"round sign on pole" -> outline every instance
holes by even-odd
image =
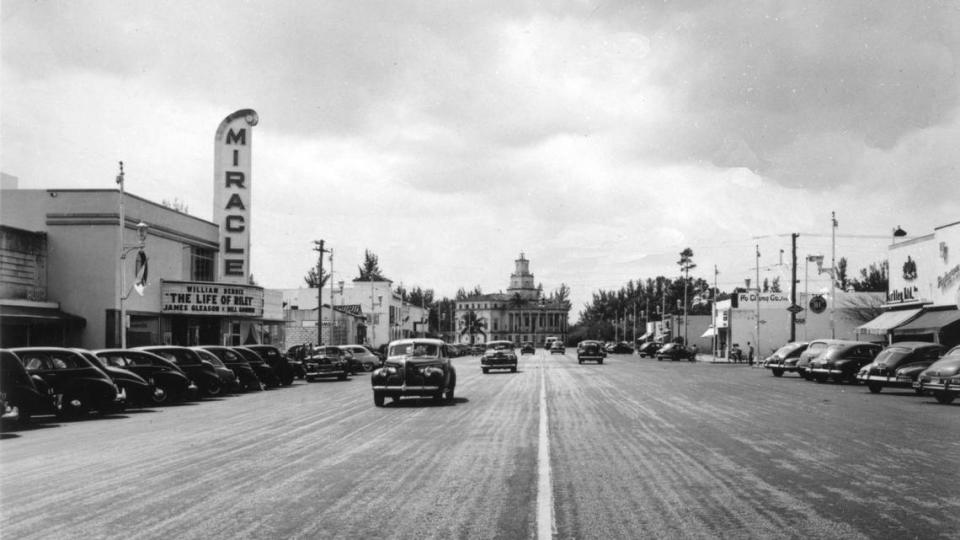
[[[827,302],[825,298],[821,295],[817,295],[810,299],[809,306],[811,311],[817,314],[823,313],[827,307]]]

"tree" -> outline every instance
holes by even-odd
[[[486,341],[486,334],[484,330],[486,327],[486,320],[483,318],[478,316],[476,312],[472,309],[465,312],[462,318],[463,328],[460,333],[460,337],[469,333],[471,345],[475,344],[475,336],[479,334],[484,336],[484,341]]]
[[[835,277],[836,284],[841,290],[846,290],[848,281],[847,272],[848,261],[845,257],[841,257],[837,262],[837,275],[833,277]]]
[[[308,288],[319,288],[325,286],[329,280],[331,276],[325,269],[322,269],[322,275],[318,280],[317,270],[316,266],[309,268],[307,275],[303,277]]]
[[[161,202],[163,206],[188,215],[188,207],[184,201],[181,201],[178,197],[174,197],[172,201],[164,198]]]
[[[872,263],[868,268],[860,270],[861,279],[850,279],[851,284],[856,291],[869,292],[887,292],[889,285],[889,262],[885,260],[878,263]]]
[[[365,250],[364,261],[362,265],[358,266],[359,274],[355,281],[384,281],[387,279],[382,276],[382,271],[379,266],[379,260],[376,254],[369,250]]]
[[[781,277],[777,276],[772,281],[770,289],[770,292],[776,293],[780,293],[782,292],[780,284],[780,278]]]
[[[684,288],[683,292],[684,304],[684,330],[686,333],[686,322],[688,301],[687,300],[688,291],[689,271],[697,266],[692,260],[693,254],[692,248],[686,247],[680,254],[680,259],[677,263],[680,267],[684,274],[684,280],[683,284]]]
[[[763,281],[762,292],[770,292],[770,284],[769,279],[765,277]]]
[[[554,291],[553,295],[553,299],[557,302],[563,303],[569,301],[570,292],[570,288],[565,283],[561,283],[560,287]]]

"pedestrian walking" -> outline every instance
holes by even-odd
[[[751,368],[754,364],[754,348],[750,342],[747,343],[748,351],[747,353],[748,357],[748,363]]]
[[[695,343],[691,348],[691,361],[697,361],[698,347]]]

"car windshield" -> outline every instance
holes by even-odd
[[[785,358],[790,355],[790,353],[797,349],[799,346],[795,344],[787,344],[778,349],[774,354],[775,357]]]
[[[512,343],[503,341],[494,341],[496,342],[491,342],[486,345],[487,350],[505,350],[512,349]]]
[[[438,356],[439,347],[435,344],[429,343],[405,343],[391,346],[389,356],[402,356],[425,357],[433,358]]]

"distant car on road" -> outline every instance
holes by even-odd
[[[637,352],[640,357],[655,357],[657,352],[663,347],[663,344],[659,342],[648,342],[643,344],[638,348]]]
[[[871,393],[880,393],[884,387],[912,388],[920,373],[933,364],[943,354],[943,345],[927,342],[898,342],[889,346],[879,353],[873,362],[863,367],[857,375],[857,379],[866,384]],[[920,389],[915,389],[917,393],[921,393]]]
[[[504,340],[495,340],[487,343],[486,348],[480,360],[482,371],[486,375],[491,369],[507,369],[515,373],[517,370],[517,357],[514,351],[513,342]]]
[[[953,348],[946,354],[920,373],[914,385],[915,389],[921,393],[932,394],[940,404],[951,404],[960,392],[960,345]]]
[[[453,402],[456,385],[456,371],[449,357],[449,352],[445,343],[437,339],[420,338],[398,340],[390,343],[386,360],[383,367],[374,371],[371,376],[371,381],[375,406],[382,407],[385,402],[385,398],[389,397],[395,402],[406,396],[432,397],[435,402]]]
[[[522,342],[520,349],[520,355],[529,354],[535,354],[535,346],[530,342]]]
[[[561,354],[565,354],[565,348],[564,344],[559,340],[555,340],[557,341],[553,341],[549,348],[551,355],[557,353]]]
[[[606,353],[601,342],[593,340],[585,340],[578,343],[577,348],[577,355],[578,363],[582,364],[586,361],[595,361],[600,364],[603,364]]]
[[[658,350],[656,354],[657,361],[661,361],[667,359],[672,361],[681,360],[686,360],[692,362],[695,360],[695,355],[693,350],[678,343],[668,343]]]

